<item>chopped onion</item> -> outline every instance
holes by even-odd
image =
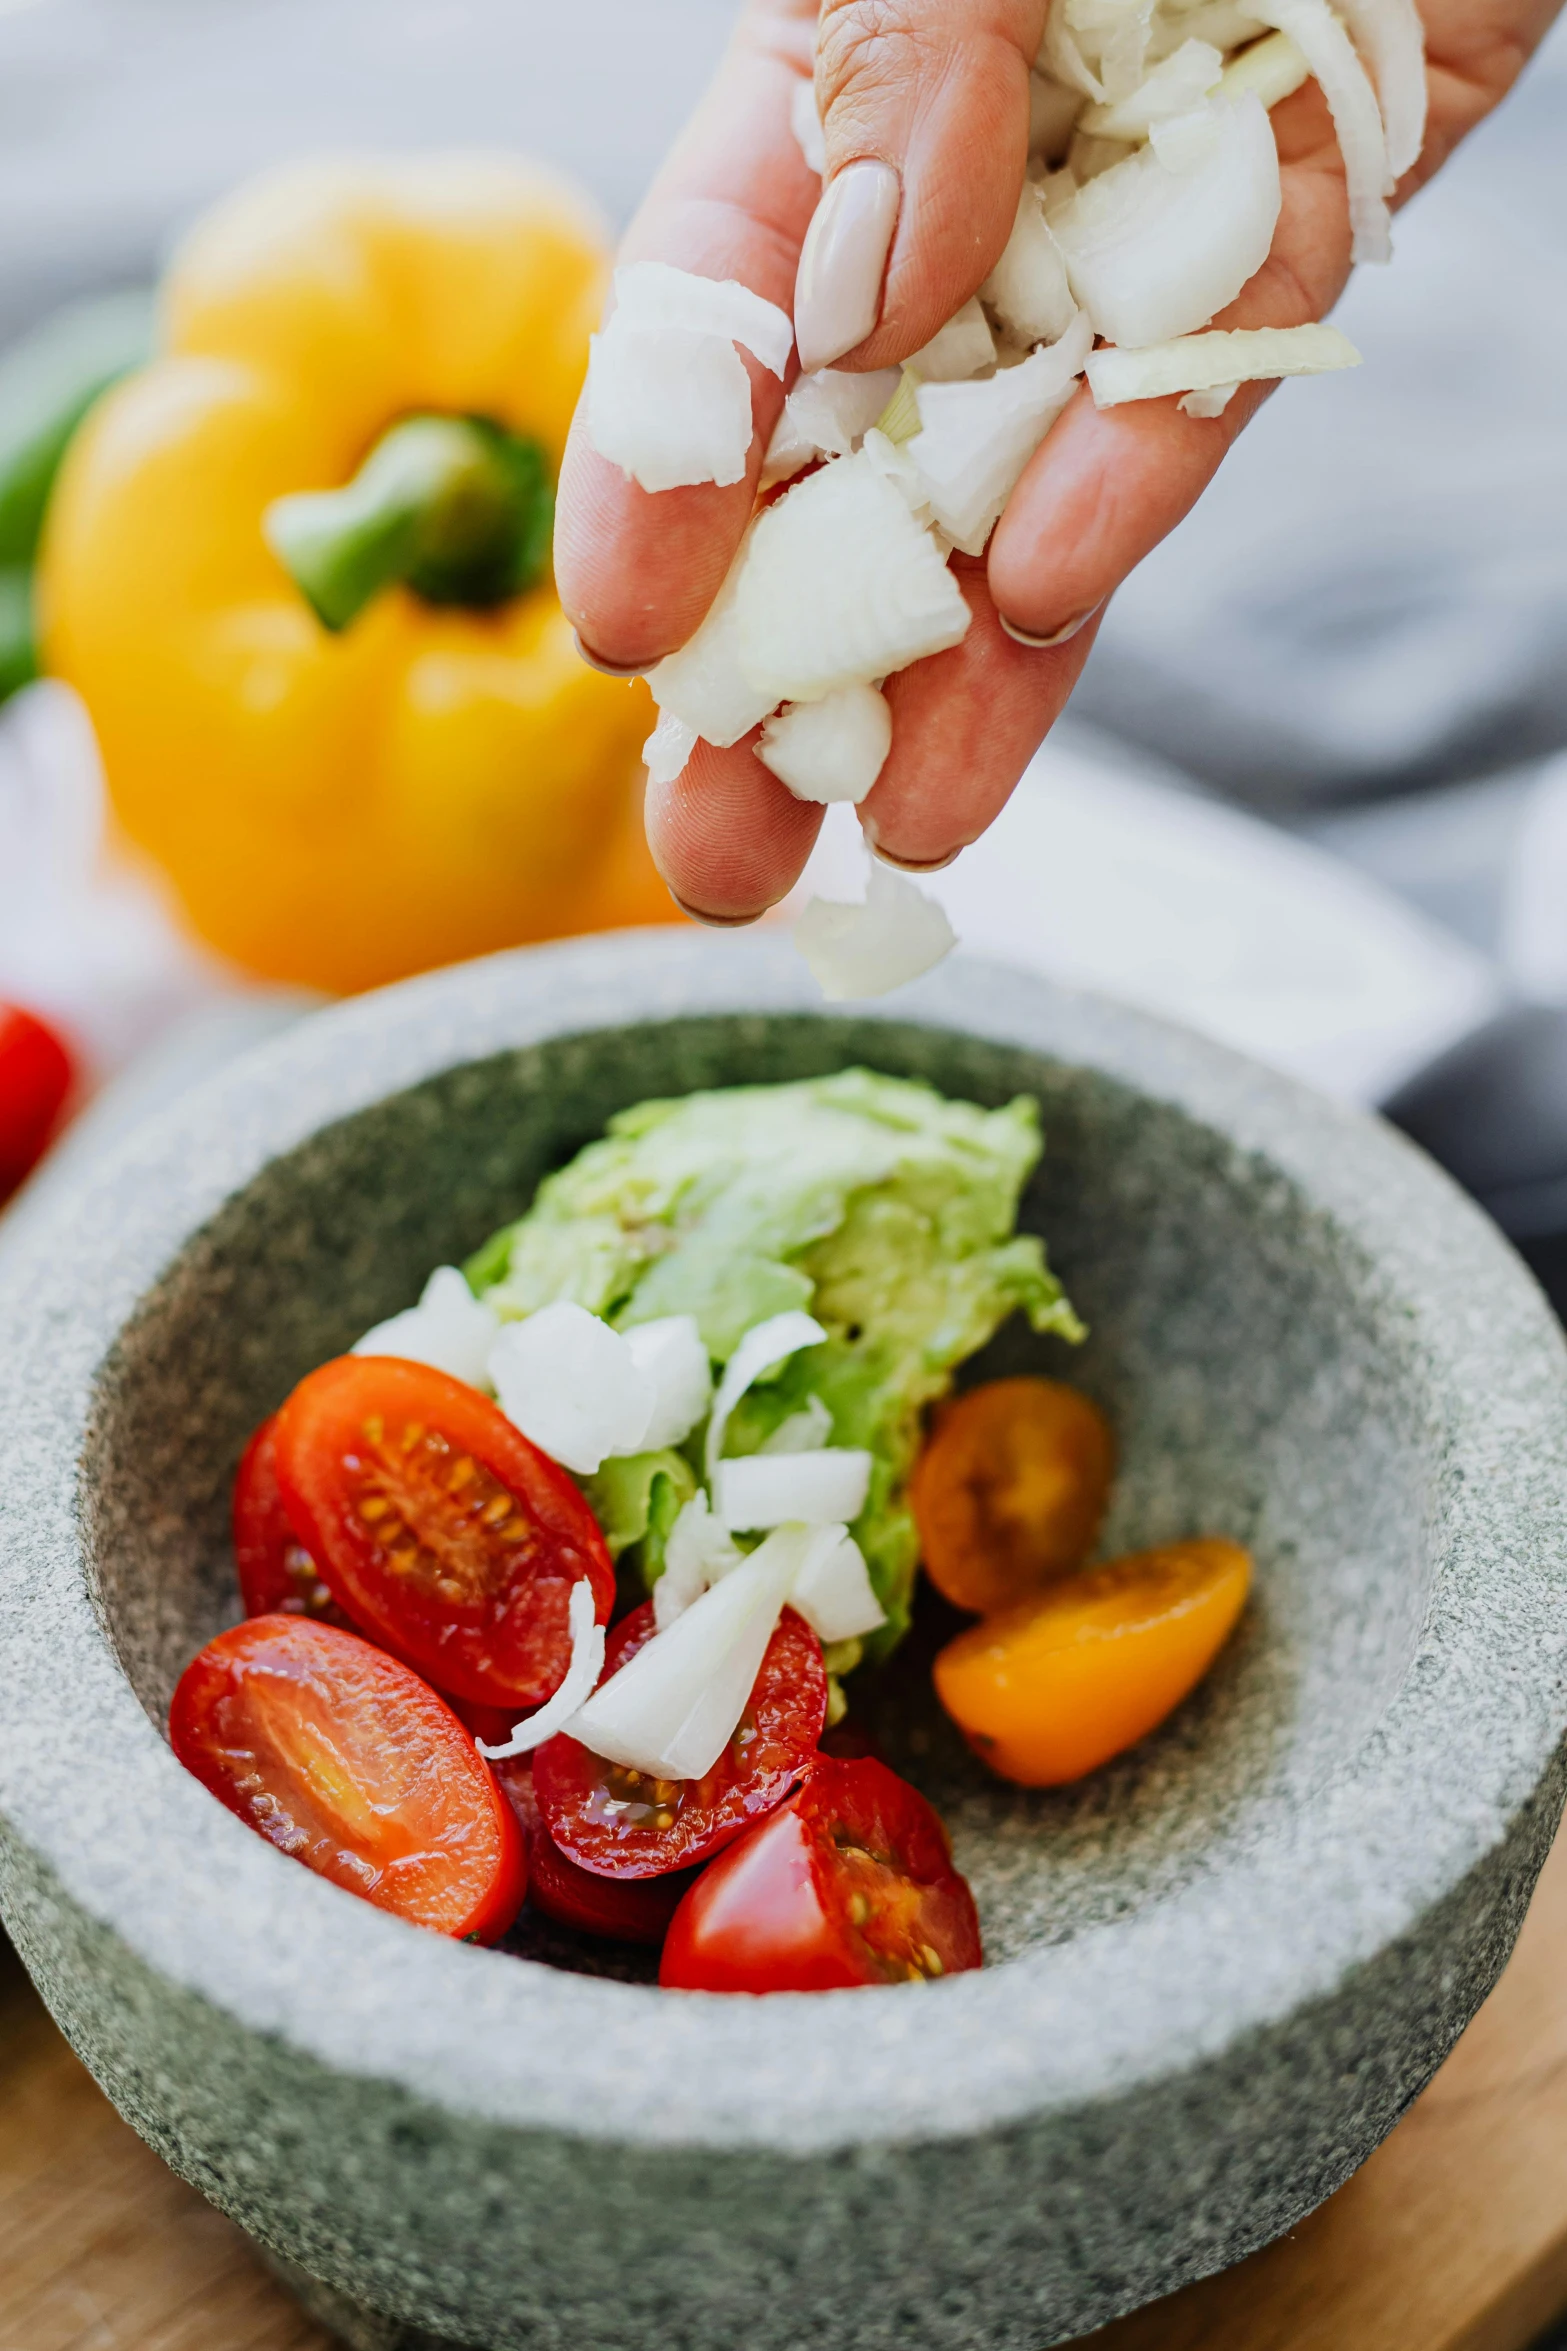
[[[623,1333],[635,1367],[650,1381],[654,1394],[652,1412],[641,1439],[641,1449],[658,1449],[678,1445],[707,1413],[712,1395],[711,1363],[694,1317],[688,1314],[665,1317],[629,1328]]]
[[[818,1395],[812,1394],[800,1410],[792,1414],[774,1430],[758,1449],[763,1454],[792,1454],[820,1450],[830,1442],[834,1417]]]
[[[1425,32],[1415,0],[1338,0],[1338,8],[1372,73],[1383,119],[1389,174],[1396,182],[1417,162],[1424,143],[1428,94],[1425,66]]]
[[[854,905],[813,897],[795,923],[792,938],[827,999],[840,1001],[877,997],[907,983],[938,964],[957,942],[943,908],[900,874],[873,863],[864,904]]]
[[[890,368],[858,374],[825,368],[800,378],[791,391],[764,461],[762,486],[787,479],[816,457],[851,455],[874,425],[898,387],[899,371]]]
[[[1387,262],[1392,256],[1386,197],[1391,185],[1387,146],[1374,89],[1344,26],[1325,0],[1245,0],[1253,15],[1261,22],[1290,35],[1305,56],[1329,106],[1345,170],[1355,262]]]
[[[1154,66],[1138,89],[1118,104],[1088,107],[1080,118],[1080,131],[1100,139],[1136,142],[1145,138],[1152,123],[1183,112],[1199,104],[1224,76],[1224,60],[1218,48],[1201,40],[1187,39],[1166,58]]]
[[[1067,279],[1064,259],[1047,222],[1042,195],[1035,183],[1025,180],[1008,244],[981,290],[983,300],[995,311],[1005,329],[1020,343],[1054,342],[1068,330],[1078,312]],[[913,367],[927,382],[944,380],[920,368],[917,356]]]
[[[1088,316],[1076,313],[1059,341],[988,380],[970,384],[922,385],[917,394],[922,430],[904,446],[936,522],[965,553],[979,555],[1025,466],[1071,397],[1093,341]]]
[[[663,712],[652,734],[643,745],[643,760],[651,780],[660,784],[670,784],[684,771],[699,739],[696,731],[670,712]]]
[[[586,431],[595,449],[650,493],[707,482],[731,485],[744,479],[752,434],[751,382],[733,342],[718,335],[673,328],[637,328],[617,314],[605,332],[593,338],[585,404]]]
[[[1082,93],[1034,70],[1030,78],[1029,157],[1053,163],[1064,157],[1082,100]]]
[[[656,1400],[653,1383],[636,1363],[626,1339],[578,1304],[559,1300],[503,1328],[489,1355],[489,1368],[502,1412],[541,1450],[579,1476],[595,1473],[605,1459],[641,1451]]]
[[[1068,166],[1078,184],[1085,184],[1126,159],[1135,150],[1131,142],[1101,139],[1078,131],[1074,135],[1068,151]]]
[[[1114,102],[1129,95],[1143,80],[1155,0],[1066,0],[1065,13],[1083,54],[1096,64],[1105,99]]]
[[[1181,10],[1171,9],[1167,17],[1156,16],[1149,48],[1150,63],[1169,55],[1187,39],[1201,39],[1226,54],[1252,38],[1256,19],[1248,15],[1244,0],[1200,0],[1196,7]]]
[[[1267,113],[1254,94],[1233,105],[1212,99],[1197,113],[1152,126],[1152,143],[1091,182],[1053,216],[1051,227],[1064,253],[1071,286],[1100,334],[1126,348],[1166,341],[1200,327],[1231,301],[1266,259],[1282,202],[1278,157]],[[1311,0],[1280,0],[1280,6],[1308,5]]]
[[[735,1545],[726,1527],[712,1514],[707,1495],[700,1492],[685,1504],[676,1518],[665,1544],[664,1567],[652,1590],[655,1627],[663,1631],[710,1587],[741,1564],[745,1555]]]
[[[681,1779],[700,1778],[710,1771],[740,1722],[798,1565],[795,1545],[767,1541],[687,1608],[602,1684],[568,1724],[569,1734],[606,1759],[655,1776]]]
[[[464,1275],[454,1267],[439,1267],[430,1275],[417,1305],[375,1326],[354,1344],[353,1354],[390,1356],[426,1364],[476,1388],[489,1389],[488,1360],[502,1325],[491,1307],[475,1298]]]
[[[978,296],[966,303],[905,365],[923,382],[966,381],[995,365],[996,354],[994,338]],[[889,400],[898,392],[897,382],[889,386]]]
[[[826,174],[825,139],[817,103],[813,78],[796,81],[791,96],[791,127],[808,169],[821,178]]]
[[[1176,403],[1180,410],[1197,419],[1214,419],[1222,415],[1240,387],[1238,383],[1230,383],[1189,392]]]
[[[843,685],[885,676],[960,641],[970,625],[970,609],[942,557],[897,491],[864,453],[832,461],[796,484],[758,517],[736,595],[741,665],[773,707],[778,701],[816,701]]]
[[[1035,72],[1051,77],[1066,87],[1096,102],[1105,102],[1109,95],[1104,85],[1090,69],[1075,34],[1067,25],[1065,0],[1051,0],[1040,49],[1035,60]]]
[[[741,663],[737,593],[752,541],[754,525],[745,538],[718,595],[696,634],[680,650],[655,666],[647,681],[661,710],[671,714],[707,742],[721,748],[730,747],[759,723],[782,698],[777,690],[759,687]]]
[[[843,686],[817,702],[788,704],[780,714],[766,721],[756,755],[799,799],[824,804],[861,802],[871,790],[887,757],[892,738],[892,716],[883,694],[866,682]]]
[[[790,1604],[797,1609],[825,1645],[862,1637],[886,1622],[886,1614],[873,1589],[862,1552],[845,1525],[829,1525],[803,1532],[799,1541],[800,1556],[790,1591]]]
[[[754,1454],[719,1461],[712,1476],[715,1514],[732,1531],[763,1530],[794,1523],[815,1526],[854,1519],[865,1505],[872,1463],[868,1450],[824,1448],[791,1455]]]
[[[721,1455],[729,1419],[740,1398],[755,1381],[799,1351],[823,1342],[828,1335],[822,1325],[803,1311],[791,1310],[766,1319],[746,1332],[726,1364],[715,1392],[705,1442],[705,1474],[710,1484]]]
[[[1310,68],[1304,54],[1287,34],[1274,32],[1249,45],[1229,62],[1219,86],[1219,95],[1233,101],[1252,90],[1269,110],[1300,87],[1310,78]]]
[[[603,1669],[606,1642],[604,1626],[596,1622],[593,1589],[585,1577],[573,1585],[568,1604],[568,1622],[572,1645],[571,1654],[562,1682],[542,1707],[515,1725],[510,1739],[498,1746],[476,1741],[480,1754],[493,1761],[529,1752],[563,1729],[593,1693]]]
[[[793,348],[793,325],[788,313],[735,280],[718,281],[659,262],[639,262],[617,268],[614,277],[615,308],[609,332],[620,324],[642,331],[672,329],[716,337],[746,347],[769,372],[782,379]]]
[[[1327,372],[1360,364],[1360,353],[1338,329],[1325,323],[1286,329],[1214,331],[1132,350],[1100,349],[1089,355],[1086,372],[1097,406],[1104,408],[1130,400],[1164,397],[1177,392],[1200,393],[1241,382]]]

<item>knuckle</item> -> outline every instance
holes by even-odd
[[[908,0],[823,0],[817,43],[817,85],[823,113],[851,91],[901,88],[923,72],[932,43],[924,12]]]

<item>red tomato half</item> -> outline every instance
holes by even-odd
[[[276,1414],[259,1425],[247,1446],[236,1475],[232,1509],[233,1539],[242,1598],[248,1616],[276,1613],[306,1615],[345,1626],[348,1622],[333,1600],[311,1556],[298,1539],[288,1518],[277,1480],[275,1450]]]
[[[702,1874],[680,1905],[665,1942],[659,1980],[666,1987],[727,1992],[805,1991],[926,1980],[981,1965],[980,1931],[970,1889],[953,1865],[944,1829],[934,1811],[915,1790],[874,1759],[845,1762],[823,1759],[790,1800],[731,1847]]]
[[[277,1416],[276,1467],[284,1507],[337,1603],[362,1631],[456,1699],[521,1715],[554,1694],[570,1662],[569,1594],[583,1577],[593,1586],[597,1620],[607,1621],[615,1590],[614,1571],[597,1520],[573,1481],[477,1391],[442,1372],[402,1359],[348,1356],[327,1363],[300,1383]]]
[[[697,1873],[689,1869],[650,1879],[611,1879],[583,1870],[556,1847],[543,1823],[533,1785],[532,1756],[522,1756],[499,1761],[493,1768],[513,1806],[523,1832],[528,1858],[528,1903],[561,1925],[602,1937],[655,1946],[661,1943],[676,1908]]]
[[[514,1815],[470,1737],[444,1702],[408,1669],[355,1634],[297,1616],[252,1617],[218,1636],[186,1668],[171,1703],[170,1732],[175,1755],[231,1811],[284,1852],[375,1905],[446,1936],[491,1942],[512,1922],[526,1889],[525,1855]]]
[[[825,1720],[827,1688],[819,1641],[799,1614],[786,1608],[768,1646],[748,1706],[733,1738],[710,1774],[696,1781],[661,1781],[606,1761],[563,1733],[545,1742],[536,1753],[534,1780],[541,1814],[554,1845],[585,1871],[610,1879],[646,1879],[700,1863],[781,1802],[815,1751]],[[635,1609],[609,1636],[604,1674],[611,1675],[654,1635],[652,1602]]]
[[[32,1013],[0,1003],[0,1199],[16,1187],[34,1166],[49,1140],[72,1084],[73,1072],[69,1053],[55,1033]]]

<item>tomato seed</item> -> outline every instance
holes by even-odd
[[[922,1947],[922,1957],[926,1971],[932,1976],[940,1976],[943,1972],[943,1964],[938,1953],[928,1944]]]

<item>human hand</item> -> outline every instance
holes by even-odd
[[[622,260],[661,260],[708,277],[736,279],[793,311],[800,251],[817,204],[864,207],[843,274],[795,312],[804,363],[883,368],[917,351],[984,281],[1010,234],[1027,154],[1029,69],[1043,31],[1045,0],[822,0],[819,28],[815,0],[751,0],[724,64],[627,235]],[[974,619],[963,643],[887,679],[893,748],[859,815],[879,856],[917,870],[943,865],[990,824],[1071,694],[1109,595],[1194,503],[1271,385],[1244,384],[1219,418],[1190,418],[1168,397],[1099,411],[1083,385],[1027,467],[982,559],[951,559]],[[560,485],[556,557],[559,592],[584,644],[601,665],[643,670],[691,637],[723,580],[751,514],[758,471],[784,388],[749,357],[756,425],[747,480],[648,494],[590,447],[577,420]],[[786,892],[809,854],[823,811],[797,799],[755,758],[751,736],[725,751],[702,742],[674,784],[649,786],[646,821],[654,856],[679,902],[707,920],[748,921]],[[1351,242],[1343,167],[1326,103],[1313,81],[1272,109],[1284,198],[1268,261],[1214,325],[1290,327],[1323,318],[1347,282]],[[1424,149],[1393,199],[1406,201],[1506,92],[1554,17],[1562,0],[1423,0],[1430,107]],[[829,162],[825,188],[806,167],[789,125],[793,89],[814,63]]]

